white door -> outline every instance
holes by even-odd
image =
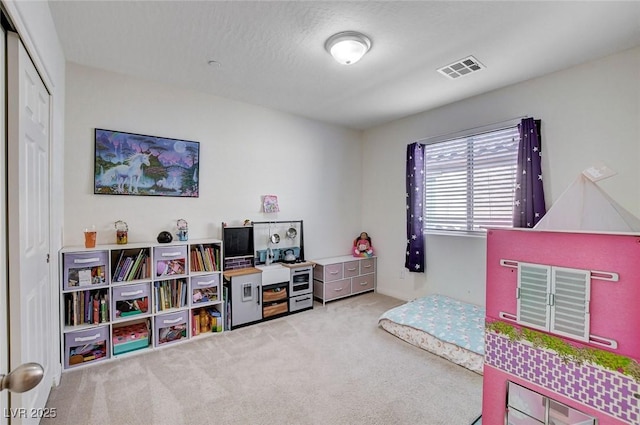
[[[24,393],[9,393],[9,401],[11,409],[22,408],[29,412],[44,408],[50,391],[54,368],[52,358],[57,349],[53,342],[54,327],[52,322],[49,256],[49,161],[50,97],[24,47],[15,33],[7,33],[7,40],[7,154],[8,228],[9,292],[8,296],[9,320],[9,370],[15,369],[23,363],[36,362],[44,367],[44,377],[41,383],[32,390]],[[21,420],[11,419],[11,423],[38,423],[37,417],[28,417]]]
[[[0,222],[6,223],[6,192],[7,184],[5,176],[6,168],[6,164],[5,149],[6,145],[5,134],[5,115],[4,100],[6,97],[5,85],[0,83]],[[0,226],[0,317],[4,318],[8,317],[7,304],[7,272],[6,263],[7,259],[5,247],[7,239],[6,230],[6,226]],[[5,374],[9,373],[8,349],[8,324],[6,320],[0,320],[0,374]],[[8,391],[0,391],[0,425],[8,425],[8,420],[6,416],[8,408]],[[0,82],[5,80],[4,75],[5,65],[4,32],[2,30],[0,42]]]

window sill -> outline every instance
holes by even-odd
[[[484,231],[475,232],[455,231],[446,231],[428,230],[424,232],[425,236],[429,236],[433,235],[440,236],[466,237],[475,238],[486,238],[488,232]]]

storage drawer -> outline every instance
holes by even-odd
[[[64,366],[67,368],[95,362],[109,358],[109,326],[98,327],[64,334]]]
[[[63,253],[63,290],[75,289],[82,287],[105,285],[109,284],[108,277],[108,251],[92,251],[88,252]]]
[[[346,296],[351,294],[351,279],[340,280],[340,281],[325,283],[325,296],[324,300],[327,301],[339,297]]]
[[[295,297],[289,299],[289,312],[293,312],[313,307],[313,298],[310,293],[306,295],[303,295]]]
[[[369,259],[364,259],[360,260],[360,274],[365,274],[374,273],[375,271],[375,258],[367,258]]]
[[[343,266],[342,262],[337,264],[332,264],[323,266],[324,272],[323,278],[324,282],[329,282],[338,280],[343,279]]]
[[[366,275],[360,276],[352,279],[352,293],[357,293],[373,289],[374,287],[374,274],[370,274]]]
[[[288,291],[286,286],[280,286],[272,288],[263,288],[263,303],[273,302],[276,301],[283,300],[287,299],[288,295]]]
[[[187,274],[187,245],[182,246],[154,247],[153,251],[156,277],[173,276],[178,276]]]
[[[220,301],[220,274],[213,274],[209,275],[204,275],[190,278],[191,288],[191,305],[197,305],[211,302]]]
[[[150,283],[141,283],[137,284],[115,287],[112,288],[112,312],[113,316],[112,320],[130,318],[133,316],[149,313],[150,289]]]
[[[139,323],[117,327],[113,326],[112,344],[113,350],[113,354],[116,355],[141,349],[147,348],[149,345],[149,330],[147,324],[141,322]]]
[[[358,276],[360,273],[360,261],[357,260],[355,261],[344,262],[344,277],[347,278]]]
[[[276,303],[268,305],[263,306],[263,318],[266,318],[289,312],[288,311],[288,302],[279,302],[281,303]]]
[[[173,313],[159,315],[154,318],[155,322],[154,327],[154,340],[156,346],[174,342],[188,338],[188,320],[190,315],[188,311],[181,311]]]

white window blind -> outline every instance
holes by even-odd
[[[500,129],[425,145],[425,183],[424,226],[426,231],[450,231],[473,232],[482,231],[482,227],[512,227],[513,206],[519,136],[517,125]]]

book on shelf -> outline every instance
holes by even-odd
[[[128,256],[124,258],[124,259],[119,272],[116,278],[115,277],[115,281],[119,282],[124,281],[124,277],[125,277],[128,271],[132,261],[131,257]]]
[[[141,279],[149,276],[147,262],[148,254],[147,249],[141,248],[137,253],[129,255],[123,249],[120,253],[113,274],[113,281],[118,282],[129,281],[137,279]],[[130,254],[133,251],[129,251]]]
[[[131,266],[125,276],[124,280],[127,281],[133,280],[133,275],[134,277],[137,268],[142,257],[143,252],[142,248],[138,253],[137,255],[133,256],[132,257],[132,262]]]
[[[199,335],[200,331],[200,327],[198,313],[194,313],[193,315],[192,313],[192,335],[196,336]]]
[[[124,250],[120,250],[117,261],[115,263],[115,269],[114,269],[112,274],[113,278],[113,280],[116,280],[116,278],[119,274],[122,265],[122,261],[124,254]]]
[[[99,314],[100,308],[100,302],[98,298],[94,297],[92,301],[92,305],[93,323],[99,323],[99,318],[100,318]]]
[[[90,323],[92,318],[93,312],[92,313],[93,308],[93,304],[91,295],[89,291],[84,291],[83,312],[84,316],[83,318],[85,323]]]
[[[208,308],[207,312],[211,319],[211,331],[214,332],[221,332],[222,330],[222,320],[221,313],[213,308]]]
[[[64,304],[65,312],[65,326],[75,326],[87,324],[95,324],[108,322],[108,289],[95,290],[77,291],[65,294]]]
[[[154,283],[154,288],[156,303],[156,311],[167,310],[167,309],[183,307],[187,305],[187,283],[185,279],[172,279]]]
[[[208,271],[219,271],[219,262],[217,258],[219,251],[218,246],[204,246],[202,243],[191,247],[191,263],[192,270],[201,272]]]
[[[104,323],[108,321],[108,313],[106,300],[107,299],[103,298],[100,301],[100,313],[101,323]]]
[[[198,246],[202,254],[204,266],[204,270],[202,271],[211,271],[212,269],[212,265],[210,264],[210,260],[208,255],[207,248],[206,250],[202,244]]]
[[[140,255],[140,260],[136,266],[135,275],[131,278],[135,279],[139,279],[146,278],[146,276],[144,273],[146,269],[145,264],[145,262],[148,256],[148,252],[146,250],[142,250],[141,254]]]
[[[203,271],[204,269],[204,265],[201,251],[197,248],[194,246],[191,250],[191,254],[192,262],[191,266],[193,271]]]

